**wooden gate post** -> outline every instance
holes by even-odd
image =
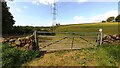
[[[34,32],[35,41],[35,45],[38,46],[38,38],[37,31]]]
[[[99,29],[97,40],[97,45],[102,45],[103,41],[102,42],[103,38],[103,30],[101,29]]]
[[[38,36],[37,31],[34,31],[34,42],[35,46],[34,44],[33,49],[38,50],[39,49],[38,42]]]
[[[72,33],[72,37],[73,35],[72,39],[71,50],[73,48],[74,42],[74,33]]]

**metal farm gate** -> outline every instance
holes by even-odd
[[[64,50],[79,49],[92,47],[93,46],[101,45],[102,43],[102,31],[98,32],[55,32],[57,33],[49,32],[45,32],[35,31],[34,33],[35,37],[35,41],[36,45],[38,45],[40,50],[43,51],[49,51]]]

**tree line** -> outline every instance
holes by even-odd
[[[116,17],[112,16],[106,19],[106,21],[101,21],[104,22],[120,22],[120,15],[119,15]]]
[[[11,31],[12,31],[14,23],[15,25],[15,20],[12,18],[14,18],[10,12],[9,11],[10,7],[8,7],[6,2],[1,2],[0,3],[2,3],[2,34],[7,34]]]

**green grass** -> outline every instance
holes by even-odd
[[[62,51],[55,52],[46,54],[41,58],[33,60],[24,64],[23,66],[118,66],[119,63],[120,65],[120,45],[104,45],[100,46],[91,48],[87,48],[79,50]]]
[[[3,58],[4,67],[9,66],[7,67],[11,67],[15,65],[20,65],[25,62],[28,62],[22,65],[25,66],[118,66],[119,63],[120,65],[120,45],[104,45],[92,48],[87,48],[79,50],[63,51],[56,52],[50,53],[47,54],[42,57],[35,59],[32,60],[33,56],[34,58],[38,56],[39,52],[37,53],[33,52],[35,51],[26,52],[20,51],[13,47],[6,45],[1,45],[6,47],[2,47],[3,52],[2,56],[4,59]],[[79,24],[67,25],[63,25],[56,28],[55,32],[96,32],[101,28],[103,29],[103,33],[106,34],[117,34],[118,32],[118,23],[99,23],[95,24]],[[46,38],[42,38],[40,39],[46,40],[50,40],[54,41],[56,40],[59,38],[54,38],[54,40],[51,38],[52,39]],[[87,35],[85,34],[81,34],[79,35],[85,36]],[[59,36],[64,35],[62,34],[56,34]],[[91,40],[92,39],[86,38],[87,40]],[[70,35],[71,37],[71,34],[67,34],[67,36]],[[86,34],[88,35],[90,35],[91,34]],[[77,39],[76,39],[76,40],[80,41]],[[92,37],[92,34],[91,35]],[[17,58],[14,58],[15,57]]]
[[[2,57],[1,55],[2,61],[2,68],[19,68],[17,67],[22,66],[20,65],[28,61],[31,61],[32,59],[40,57],[40,52],[38,50],[34,51],[33,50],[25,51],[18,50],[18,49],[7,44],[1,44],[0,46],[3,46],[1,47],[2,49]]]
[[[97,32],[101,27],[103,30],[104,34],[113,34],[118,33],[118,23],[116,22],[112,22],[114,23],[100,23],[86,24],[78,24],[68,25],[64,25],[57,27],[55,31],[58,32]]]
[[[120,45],[109,45],[105,44],[107,45],[97,46],[99,47],[87,48],[79,50],[62,51],[50,53],[46,54],[41,58],[33,60],[22,65],[25,66],[118,66],[119,63],[120,65]],[[114,23],[98,23],[94,24],[96,23],[88,24],[80,24],[66,25],[62,25],[56,28],[55,32],[99,32],[97,31],[101,28],[103,29],[103,33],[106,34],[118,34],[118,23],[116,22],[112,22]],[[92,35],[96,36],[96,34],[82,34],[84,33],[76,35],[72,35],[75,36],[81,36],[79,35],[84,36],[94,36]],[[55,34],[58,36],[70,36],[73,34]],[[94,41],[94,39],[86,38],[84,39],[90,40],[90,42]],[[59,39],[57,38],[52,39],[54,38],[50,39],[53,41]],[[80,39],[74,39],[80,41]],[[70,40],[69,41],[70,43]]]
[[[112,45],[108,46],[102,45],[104,46],[101,46],[97,48],[96,47],[95,53],[96,57],[95,57],[98,65],[103,66],[107,66],[105,65],[110,66],[118,66],[119,63],[120,65],[120,53],[119,55],[120,51],[120,45]]]

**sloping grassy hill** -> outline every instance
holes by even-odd
[[[55,31],[58,32],[97,32],[101,27],[103,30],[104,34],[114,34],[118,33],[118,23],[116,22],[112,22],[114,23],[99,23],[85,24],[80,24],[66,25],[62,25],[58,27],[57,27]]]

